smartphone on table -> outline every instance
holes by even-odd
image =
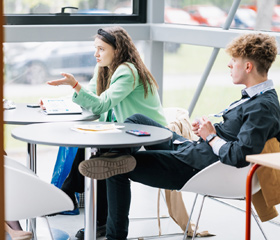
[[[28,104],[27,103],[27,107],[34,108],[39,108],[40,106],[40,104],[32,103]]]
[[[147,131],[135,130],[127,130],[126,133],[131,134],[137,136],[150,136],[150,133],[146,132]]]

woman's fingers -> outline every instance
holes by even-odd
[[[54,80],[48,81],[47,84],[55,86],[64,85],[74,85],[72,84],[76,82],[76,81],[73,75],[71,74],[65,73],[61,73],[62,76],[64,76],[64,78],[62,78]]]
[[[47,84],[56,86],[60,85],[64,85],[67,84],[67,83],[65,79],[58,79],[56,80],[52,80],[47,82]]]

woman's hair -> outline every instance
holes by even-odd
[[[238,57],[245,58],[254,62],[256,66],[258,73],[262,75],[267,74],[272,64],[276,58],[277,52],[277,44],[275,38],[267,34],[257,33],[252,33],[250,34],[246,34],[238,37],[231,42],[226,48],[226,52],[233,57]]]
[[[106,67],[99,67],[98,71],[97,84],[97,95],[99,95],[107,89],[109,88],[111,78],[116,69],[122,64],[123,64],[129,67],[134,77],[134,84],[135,82],[135,76],[132,69],[126,62],[132,63],[134,65],[138,72],[140,80],[144,87],[144,97],[148,95],[149,88],[153,94],[153,86],[159,87],[158,86],[156,81],[143,62],[131,38],[126,31],[122,27],[116,26],[108,27],[98,31],[98,34],[94,37],[100,39],[110,45],[115,49],[115,54],[110,68]],[[110,35],[108,37],[107,33]]]

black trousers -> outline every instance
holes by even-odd
[[[131,180],[140,183],[153,187],[174,190],[180,190],[190,178],[200,171],[196,169],[175,157],[173,153],[182,151],[180,150],[186,147],[190,144],[188,142],[178,145],[174,144],[174,141],[179,139],[184,140],[184,138],[173,132],[173,138],[166,142],[145,147],[146,151],[137,151],[137,148],[118,149],[114,149],[114,151],[129,153],[134,156],[137,163],[135,169],[130,172],[113,176],[107,179],[107,190],[109,210],[106,231],[106,238],[109,240],[127,240],[129,221],[129,214],[131,199]],[[154,126],[164,128],[164,127],[152,120],[140,114],[136,114],[128,118],[124,122]],[[201,161],[203,159],[197,158]]]
[[[80,174],[79,170],[78,169],[79,164],[84,160],[85,160],[85,149],[83,148],[79,148],[75,157],[71,170],[69,174],[65,180],[62,186],[62,188],[65,192],[72,193],[76,192],[81,193],[85,192],[84,191],[84,176]],[[107,198],[106,181],[104,180],[98,180],[97,183],[97,221],[99,226],[103,225],[106,223],[108,212]]]

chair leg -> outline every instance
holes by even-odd
[[[200,218],[204,202],[206,195],[204,195],[202,200],[201,205],[195,226],[195,228],[193,234],[192,240],[195,239],[196,233],[198,226],[198,225]],[[193,212],[196,202],[198,195],[199,194],[196,194],[192,208],[189,218],[189,219],[184,235],[183,240],[186,240],[187,236],[187,233],[188,229],[191,219]]]
[[[54,239],[51,229],[49,222],[46,216],[42,216],[40,217],[42,220],[43,218],[46,224],[46,226],[48,230],[48,235],[43,237],[47,237],[47,239],[54,240]],[[37,233],[36,229],[34,232],[33,230],[33,240],[37,240],[38,239],[37,235],[36,231]],[[35,227],[35,221],[31,221],[32,228],[34,231]]]
[[[202,201],[201,206],[199,212],[199,213],[196,224],[195,223],[195,228],[193,234],[192,240],[195,239],[196,233],[198,226],[198,225],[200,218],[201,214],[205,199],[206,195],[204,195]]]
[[[257,216],[253,209],[251,207],[251,214],[254,218],[258,226],[264,237],[264,239],[268,240],[266,239],[268,239],[265,234],[262,228]]]
[[[160,193],[161,193],[163,199],[164,199],[166,205],[167,207],[167,204],[164,192],[163,193],[164,189],[160,189]]]
[[[187,238],[187,233],[191,220],[191,219],[195,205],[197,200],[198,194],[196,194],[195,197],[192,207],[189,217],[189,218],[185,231],[183,239],[184,240],[188,239]]]
[[[37,228],[36,222],[36,218],[32,218],[34,219],[29,219],[29,221],[30,227],[29,227],[33,234],[33,240],[37,240],[37,235],[36,226]]]

